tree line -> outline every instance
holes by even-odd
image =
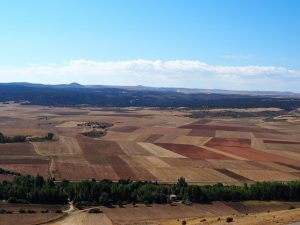
[[[0,131],[0,143],[4,144],[5,143],[12,143],[25,142],[26,140],[26,136],[21,135],[11,136],[7,136],[3,134]]]
[[[245,184],[241,186],[234,185],[226,186],[221,184],[201,186],[195,185],[189,185],[184,178],[180,178],[176,184],[161,184],[154,182],[149,182],[122,180],[115,182],[108,180],[97,181],[95,180],[89,180],[78,182],[70,182],[66,180],[57,183],[53,178],[44,179],[42,176],[24,176],[16,176],[12,182],[4,181],[0,184],[0,199],[15,203],[31,203],[64,204],[69,201],[73,201],[78,205],[102,205],[138,203],[150,204],[154,203],[161,204],[169,203],[173,200],[169,196],[176,196],[177,199],[186,203],[189,202],[202,203],[214,201],[232,201],[255,200],[271,200],[300,201],[300,181],[292,181],[284,183],[280,182],[259,182],[249,185]]]
[[[46,136],[40,137],[30,137],[22,135],[8,136],[7,136],[0,132],[0,144],[11,143],[19,143],[29,141],[36,142],[45,141],[49,141],[53,140],[54,136],[54,134],[50,132],[48,132]]]

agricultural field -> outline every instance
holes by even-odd
[[[98,180],[105,179],[117,180],[122,179],[157,181],[163,183],[175,183],[179,177],[185,177],[188,182],[202,185],[219,183],[230,184],[240,184],[266,180],[273,181],[286,181],[300,179],[300,123],[296,119],[300,113],[296,111],[292,114],[269,118],[261,116],[241,117],[236,118],[220,117],[196,118],[192,116],[193,110],[182,109],[120,108],[60,107],[30,106],[14,104],[0,104],[0,132],[7,135],[45,136],[49,132],[54,133],[54,140],[48,141],[32,141],[21,143],[8,143],[0,145],[0,167],[7,170],[24,174],[50,176],[58,180],[66,179],[76,181],[94,178]],[[100,137],[87,137],[82,134],[93,130],[100,131],[105,131],[105,135]],[[95,128],[90,125],[100,123],[113,124],[105,128]],[[1,175],[0,180],[13,179],[8,175]],[[276,112],[281,109],[265,109],[267,115],[270,110]],[[249,113],[257,111],[251,109],[245,111]]]
[[[90,225],[94,224],[109,225],[116,224],[123,225],[128,224],[175,225],[181,225],[184,220],[187,225],[206,224],[227,224],[226,219],[232,216],[234,224],[290,224],[300,219],[299,208],[299,203],[283,202],[269,202],[247,201],[245,202],[216,202],[209,204],[200,204],[186,205],[182,204],[164,205],[157,205],[155,204],[150,206],[140,205],[133,206],[129,205],[120,207],[116,206],[112,208],[104,207],[98,207],[102,213],[96,214],[88,213],[88,210],[75,211],[71,213],[66,217],[60,220],[48,224],[51,225]],[[291,205],[295,207],[295,209],[291,209]]]
[[[0,203],[0,210],[4,211],[5,209],[6,213],[1,213],[0,216],[0,224],[11,225],[20,224],[29,225],[40,224],[44,224],[52,222],[63,218],[67,214],[63,213],[57,213],[56,210],[62,210],[64,206],[58,205],[47,205],[29,204],[31,205],[25,204],[18,204]],[[20,213],[20,211],[21,210],[24,212]]]

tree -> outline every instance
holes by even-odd
[[[104,192],[100,195],[99,199],[99,203],[103,205],[107,205],[109,202],[109,197],[108,193]]]
[[[0,143],[5,143],[5,137],[0,131]]]
[[[43,177],[39,175],[38,174],[35,178],[35,187],[40,188],[44,185],[45,182]]]
[[[179,187],[187,187],[188,186],[187,182],[186,182],[184,177],[180,177],[178,180],[177,185]]]
[[[46,137],[47,140],[53,140],[54,134],[50,132],[49,132]]]

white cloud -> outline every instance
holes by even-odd
[[[169,86],[199,88],[210,88],[246,90],[285,90],[296,91],[300,83],[300,71],[291,70],[283,67],[267,66],[225,66],[211,65],[200,61],[180,60],[163,61],[159,60],[143,60],[111,61],[105,62],[80,59],[81,60],[73,60],[60,64],[53,63],[41,64],[29,64],[25,67],[20,69],[0,69],[0,82],[24,82],[47,83],[51,84],[77,82],[84,84],[124,85],[137,85],[160,86],[171,87]]]

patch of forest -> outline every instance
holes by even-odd
[[[26,136],[20,135],[11,136],[7,136],[0,132],[0,143],[4,144],[7,143],[16,143],[25,142],[26,140]]]
[[[92,138],[99,138],[104,136],[108,133],[107,132],[106,130],[97,130],[93,129],[93,130],[87,132],[83,132],[82,135]]]
[[[171,203],[174,197],[184,203],[207,203],[213,201],[233,201],[256,200],[272,200],[295,201],[300,201],[300,181],[280,182],[259,182],[249,185],[245,184],[241,186],[232,185],[228,186],[221,184],[201,186],[193,185],[189,185],[184,178],[180,178],[176,184],[160,184],[155,182],[122,180],[115,182],[108,180],[97,181],[95,180],[89,180],[78,182],[70,182],[66,180],[57,183],[53,178],[44,179],[42,176],[27,176],[17,175],[12,182],[4,181],[0,184],[0,199],[13,203],[33,203],[56,204],[64,204],[72,200],[78,208],[88,205],[107,205],[137,203],[151,204],[154,203],[160,204]]]
[[[28,141],[36,142],[49,141],[53,140],[54,136],[54,134],[50,132],[45,136],[39,137],[33,137],[21,135],[10,136],[4,135],[4,134],[0,132],[0,142],[1,144],[10,143],[20,143]]]

